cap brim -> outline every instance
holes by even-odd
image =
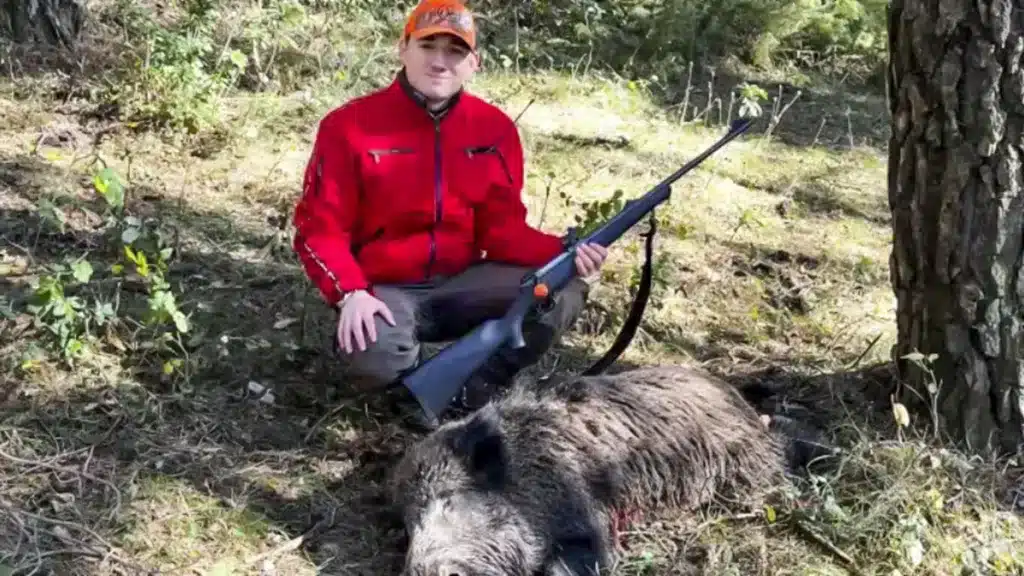
[[[415,39],[421,39],[430,36],[444,34],[456,37],[464,43],[470,48],[474,48],[473,42],[471,40],[468,36],[451,29],[452,28],[441,26],[435,26],[433,27],[428,27],[416,30],[410,34],[410,38]]]

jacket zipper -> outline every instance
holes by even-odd
[[[441,171],[442,167],[441,156],[440,127],[440,118],[434,118],[435,137],[434,142],[434,220],[429,232],[430,242],[430,252],[425,274],[427,280],[429,280],[436,257],[437,248],[436,245],[436,234],[435,230],[442,217]]]

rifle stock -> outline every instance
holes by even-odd
[[[403,377],[401,383],[417,401],[429,419],[438,419],[461,390],[466,381],[494,354],[505,344],[517,349],[525,346],[522,323],[532,307],[555,291],[562,289],[576,273],[574,260],[576,243],[594,243],[608,247],[659,205],[670,198],[672,184],[730,141],[749,129],[751,119],[739,119],[731,125],[728,133],[695,158],[667,177],[641,197],[627,201],[622,210],[586,237],[577,242],[542,267],[524,277],[520,285],[519,294],[506,314],[498,319],[487,320]]]

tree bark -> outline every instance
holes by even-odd
[[[939,387],[936,404],[943,430],[973,450],[1020,452],[1024,438],[1024,403],[1021,355],[1024,276],[1022,265],[1022,194],[1021,151],[1024,122],[1024,72],[1022,68],[1024,9],[1010,0],[894,0],[890,3],[888,92],[891,115],[888,192],[895,240],[890,262],[891,280],[897,299],[898,342],[895,353],[901,380],[927,397],[928,374],[901,357],[914,352],[938,355],[932,366]]]
[[[85,9],[79,0],[0,0],[0,29],[17,43],[40,43],[52,46],[62,46],[68,48],[73,48],[82,28],[85,18]]]

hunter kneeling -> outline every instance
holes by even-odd
[[[388,87],[350,101],[328,113],[320,122],[294,217],[296,232],[293,245],[307,274],[339,316],[334,345],[361,388],[384,388],[421,362],[421,343],[455,340],[484,321],[504,314],[518,293],[519,282],[526,273],[548,262],[566,248],[566,240],[528,226],[521,196],[524,170],[523,150],[515,124],[503,111],[462,89],[478,68],[480,60],[473,17],[459,0],[424,0],[411,12],[398,47],[402,67]],[[469,380],[457,402],[470,410],[481,406],[521,370],[537,361],[575,320],[587,301],[588,279],[597,274],[608,253],[600,244],[579,245],[575,263],[580,276],[552,299],[551,306],[525,325],[526,348],[499,352]],[[419,421],[432,428],[437,421]]]

